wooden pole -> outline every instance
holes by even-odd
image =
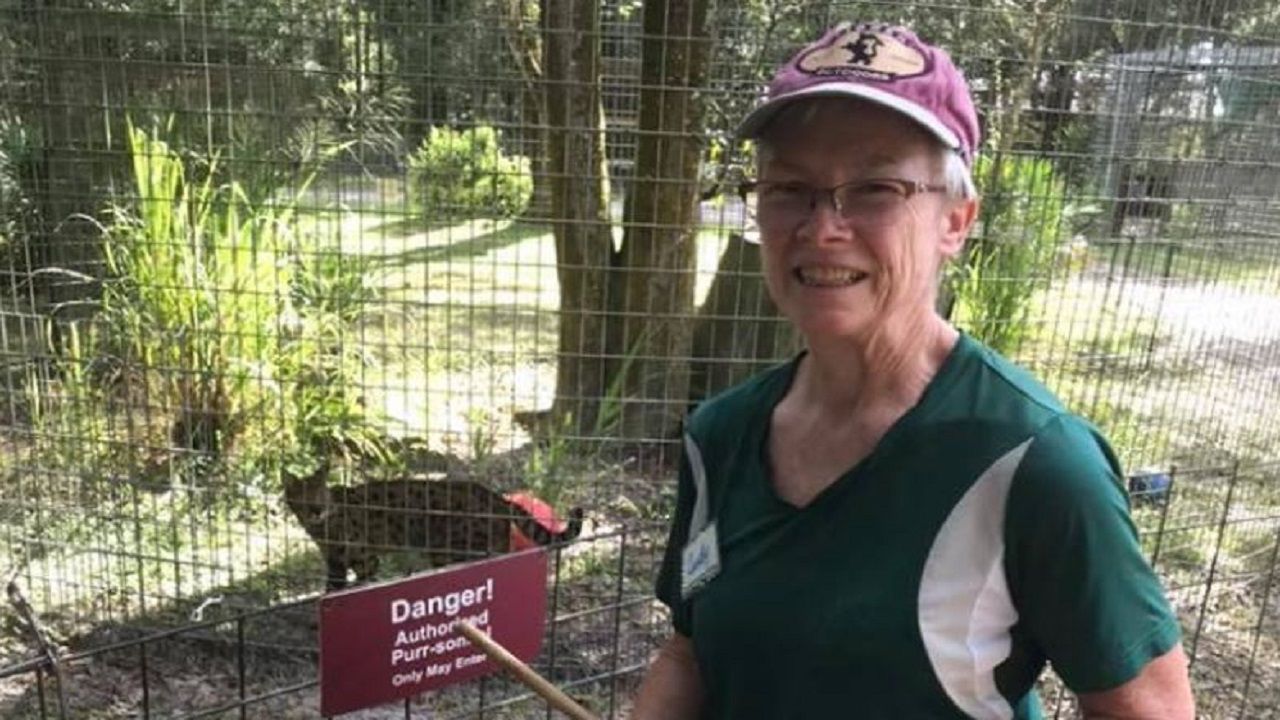
[[[546,700],[554,707],[575,720],[599,720],[598,718],[532,669],[487,635],[466,622],[459,622],[456,628],[494,661],[511,673],[521,682]]]

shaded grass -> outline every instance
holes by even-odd
[[[515,447],[528,439],[509,419],[514,413],[548,408],[554,395],[555,361],[558,345],[559,280],[554,240],[550,227],[534,223],[477,221],[427,230],[407,222],[386,223],[384,214],[350,212],[311,220],[341,229],[341,247],[348,252],[359,252],[377,268],[373,281],[383,298],[350,340],[362,344],[377,361],[362,378],[362,391],[369,402],[386,413],[393,432],[425,436],[439,450],[466,455],[476,409],[499,419],[495,431],[503,448]],[[718,261],[728,241],[725,232],[709,230],[699,234],[695,291],[700,302],[713,282]]]
[[[1028,337],[1010,356],[1033,372],[1069,407],[1099,425],[1130,469],[1150,464],[1161,468],[1193,458],[1219,465],[1229,459],[1260,463],[1273,456],[1265,449],[1280,444],[1280,423],[1265,408],[1280,402],[1280,388],[1264,378],[1280,357],[1249,339],[1258,326],[1239,316],[1238,308],[1268,307],[1265,293],[1241,293],[1230,288],[1172,285],[1164,279],[1123,274],[1109,256],[1104,263],[1095,262],[1080,274],[1059,278],[1033,300]],[[1202,451],[1206,446],[1216,448],[1211,462]],[[1243,351],[1251,364],[1236,358]]]
[[[492,252],[532,239],[546,237],[549,231],[545,225],[517,222],[507,224],[483,225],[479,232],[455,232],[449,234],[450,241],[447,245],[419,247],[400,252],[380,255],[378,259],[385,264],[403,266],[421,263],[442,262],[455,262],[470,258],[480,258]]]
[[[1120,239],[1093,243],[1089,247],[1090,260],[1095,268],[1114,268],[1132,277],[1169,279],[1176,282],[1236,286],[1265,286],[1276,287],[1280,280],[1280,259],[1275,242],[1246,237],[1218,237],[1175,240],[1162,239],[1134,241]]]
[[[463,267],[453,269],[456,274],[500,287],[511,284],[504,276],[531,262],[555,270],[556,256],[550,223],[515,220],[473,220],[425,225],[420,220],[386,212],[341,210],[318,210],[300,217],[301,224],[323,239],[322,244],[331,243],[344,251],[366,256],[379,261],[388,268],[426,264],[434,268],[439,262]],[[719,259],[728,243],[729,228],[707,227],[699,231],[696,267],[696,303],[700,303],[713,279]],[[517,264],[503,269],[504,261]]]
[[[119,482],[112,497],[100,499],[89,512],[74,503],[41,507],[45,514],[9,519],[0,530],[8,540],[0,564],[15,569],[28,597],[41,612],[96,620],[128,621],[173,601],[206,596],[220,586],[239,583],[284,559],[308,540],[291,522],[281,522],[285,512],[266,497],[245,498],[241,508],[231,510],[206,503],[201,490],[185,486],[155,493]],[[78,484],[79,478],[48,476],[45,483]],[[288,584],[278,583],[254,590],[279,595]]]

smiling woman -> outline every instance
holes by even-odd
[[[767,283],[775,302],[804,335],[810,346],[855,340],[854,351],[869,363],[867,376],[888,378],[888,370],[916,352],[910,345],[927,340],[941,264],[959,251],[977,205],[971,199],[952,197],[944,180],[945,155],[959,155],[941,146],[927,130],[902,120],[902,114],[858,97],[818,97],[784,109],[761,132],[760,180],[745,186],[747,198],[755,194],[754,211],[760,234]]]
[[[790,361],[705,402],[688,420],[675,516],[656,594],[672,611],[673,633],[659,653],[636,698],[635,719],[843,717],[856,707],[860,717],[1027,719],[1042,717],[1034,683],[1049,661],[1091,714],[1174,720],[1194,714],[1177,622],[1136,540],[1115,455],[1097,429],[1069,411],[1028,373],[950,325],[934,311],[940,271],[963,247],[979,206],[969,176],[979,142],[977,116],[964,78],[946,53],[898,26],[841,24],[779,69],[766,99],[743,123],[739,133],[760,143],[759,178],[740,189],[757,228],[766,284],[775,304],[804,337],[806,348]]]

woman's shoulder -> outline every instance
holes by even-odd
[[[790,383],[799,358],[797,357],[768,368],[698,403],[689,414],[686,426],[698,439],[710,438],[726,433],[740,433],[745,423],[759,417],[767,417]]]
[[[958,428],[965,428],[963,436],[969,439],[975,453],[982,447],[998,456],[1014,448],[1024,447],[1026,455],[1020,463],[1020,476],[1031,475],[1058,484],[1057,478],[1105,477],[1119,473],[1119,464],[1105,434],[1086,417],[1070,408],[1031,372],[972,338],[965,338],[963,369],[953,375],[950,385],[933,406],[930,418],[937,426],[959,436]]]
[[[1050,390],[1038,376],[1022,365],[1012,360],[971,336],[964,335],[962,339],[971,362],[986,382],[984,389],[988,395],[987,400],[1001,400],[1007,403],[1024,403],[1039,408],[1047,416],[1055,415],[1066,412],[1066,408],[1054,392]]]

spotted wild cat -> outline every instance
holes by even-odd
[[[328,590],[346,587],[348,569],[353,570],[359,583],[373,578],[381,555],[404,550],[424,551],[432,568],[530,547],[570,541],[578,536],[582,526],[583,509],[574,507],[567,522],[555,520],[546,504],[528,495],[504,495],[474,481],[413,479],[375,481],[353,486],[329,486],[327,466],[305,478],[285,477],[285,502],[320,550],[327,563]]]

